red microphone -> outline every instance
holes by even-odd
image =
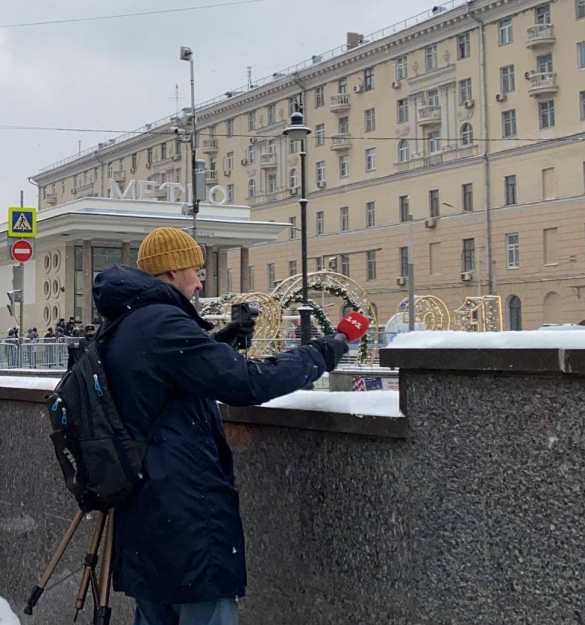
[[[369,321],[367,317],[360,313],[352,310],[349,314],[342,318],[336,328],[335,339],[350,342],[360,339],[367,331],[369,327]]]

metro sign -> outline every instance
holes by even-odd
[[[31,259],[33,254],[33,246],[29,241],[21,239],[22,240],[17,240],[12,244],[11,251],[11,255],[12,259],[20,263],[23,263]]]

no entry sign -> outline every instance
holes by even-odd
[[[29,241],[25,240],[18,240],[13,243],[11,250],[12,259],[18,262],[23,263],[31,259],[33,253],[33,249],[32,245]]]

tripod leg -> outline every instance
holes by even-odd
[[[64,535],[62,540],[49,563],[38,584],[34,586],[24,609],[24,613],[28,615],[32,615],[32,611],[34,607],[43,593],[48,582],[64,553],[85,514],[79,510]]]
[[[106,518],[106,514],[102,512],[98,512],[96,524],[84,562],[84,568],[80,585],[75,605],[76,609],[75,615],[73,620],[76,621],[79,613],[84,608],[87,593],[89,585],[92,580],[92,574],[95,570],[98,559],[97,553],[101,539]]]
[[[109,625],[111,613],[111,607],[109,606],[110,598],[112,565],[113,545],[114,523],[114,511],[112,508],[108,513],[104,548],[100,572],[99,589],[99,605],[95,614],[94,625]]]

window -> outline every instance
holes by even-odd
[[[182,143],[181,140],[177,139],[176,141],[175,139],[175,156],[178,156],[176,157],[181,158]]]
[[[396,59],[395,68],[395,80],[400,81],[407,78],[408,76],[407,56],[405,55]]]
[[[399,197],[399,216],[400,222],[407,222],[410,220],[409,205],[409,195],[403,195]]]
[[[315,258],[315,270],[318,271],[323,271],[324,264],[322,255]]]
[[[350,275],[350,259],[349,255],[344,255],[343,253],[340,257],[341,265],[341,274],[342,274],[349,277]]]
[[[408,122],[409,115],[408,100],[409,99],[405,98],[397,101],[397,119],[398,123],[403,123]]]
[[[347,94],[348,91],[347,78],[341,78],[338,82],[338,94],[342,95],[343,94]]]
[[[325,161],[318,161],[316,164],[316,178],[317,186],[320,186],[325,183]]]
[[[441,266],[440,259],[440,242],[434,242],[429,244],[429,273],[431,275],[440,273]]]
[[[428,150],[430,154],[433,154],[439,152],[441,148],[440,133],[439,131],[432,131],[427,134]]]
[[[506,233],[505,237],[506,245],[506,266],[508,269],[513,268],[517,268],[520,266],[519,249],[519,234],[516,232],[512,233]]]
[[[234,202],[234,197],[235,193],[233,184],[227,184],[226,187],[227,203],[229,204],[233,204]]]
[[[376,169],[376,148],[370,148],[365,150],[366,172],[373,171]]]
[[[343,135],[349,135],[349,117],[345,116],[344,117],[340,117],[338,121],[338,134]]]
[[[585,0],[576,0],[576,18],[579,19],[585,18]]]
[[[277,190],[277,177],[275,173],[268,173],[267,176],[267,192],[270,193],[275,193]]]
[[[438,89],[434,88],[436,89],[431,89],[426,92],[426,97],[427,105],[433,107],[438,107],[439,105],[439,94]]]
[[[297,274],[297,261],[295,260],[289,260],[288,263],[288,274],[289,276],[293,276]]]
[[[475,269],[475,238],[463,239],[462,267],[462,272],[473,272]]]
[[[506,94],[515,91],[515,74],[514,65],[508,65],[500,68],[500,89],[502,94]]]
[[[553,73],[553,65],[552,54],[549,53],[547,54],[537,56],[536,63],[537,73]]]
[[[585,41],[582,41],[577,43],[577,48],[578,68],[584,69],[585,67]]]
[[[296,168],[291,168],[289,171],[289,189],[295,189],[297,186],[297,172]]]
[[[512,18],[506,18],[498,21],[498,42],[500,46],[508,45],[512,43]]]
[[[288,98],[288,112],[289,118],[295,111],[303,112],[303,95],[304,94],[300,93]]]
[[[457,36],[457,58],[460,59],[466,58],[470,56],[470,33],[466,32]]]
[[[399,247],[399,249],[400,276],[404,277],[408,277],[409,251],[408,246]]]
[[[267,265],[267,285],[269,290],[273,289],[275,285],[275,267],[274,263],[271,263]]]
[[[364,70],[364,90],[367,91],[374,89],[374,67],[369,67]]]
[[[317,211],[316,214],[316,235],[322,235],[324,232],[324,211]]]
[[[370,108],[372,109],[367,109],[364,113],[364,124],[365,132],[370,132],[375,130],[375,108]]]
[[[135,171],[137,167],[137,153],[133,153],[131,156],[131,168]]]
[[[294,154],[298,152],[299,148],[302,143],[302,141],[292,140],[291,138],[288,143],[289,150],[289,154]]]
[[[409,147],[408,140],[404,139],[399,141],[398,148],[398,158],[399,162],[405,162],[409,160]]]
[[[339,173],[340,177],[348,177],[350,173],[349,158],[347,155],[339,156]]]
[[[539,123],[541,129],[553,128],[555,125],[555,115],[554,100],[548,100],[546,101],[541,101],[538,103],[539,109]]]
[[[465,102],[472,99],[472,83],[470,78],[459,81],[459,104],[463,106]]]
[[[517,203],[517,184],[516,175],[510,175],[505,177],[505,205],[513,205]]]
[[[505,111],[502,112],[502,134],[503,138],[515,137],[517,133],[516,114],[515,108],[511,110]]]
[[[320,86],[316,88],[315,87],[314,94],[315,104],[315,108],[319,108],[323,106],[325,101],[324,86]]]
[[[440,213],[439,193],[439,189],[434,189],[429,191],[429,209],[430,217],[439,217]]]
[[[250,145],[247,149],[247,158],[248,164],[254,164],[256,161],[256,151],[254,146]]]
[[[291,216],[288,220],[291,226],[289,230],[289,240],[292,240],[296,238],[296,218],[295,216]]]
[[[325,141],[325,128],[324,124],[319,124],[315,126],[315,145],[318,146],[324,145]]]
[[[535,24],[545,25],[551,23],[551,18],[550,5],[546,4],[535,8]]]
[[[585,91],[581,91],[579,95],[580,101],[579,99],[580,112],[580,116],[581,120],[585,120]]]
[[[521,301],[518,296],[512,295],[508,301],[508,312],[509,326],[511,331],[522,331],[522,310]]]
[[[374,227],[376,222],[375,202],[371,201],[366,203],[366,227],[369,228]]]
[[[340,232],[345,232],[349,231],[349,207],[345,206],[340,208],[339,215],[340,213]]]
[[[556,173],[554,167],[542,169],[542,198],[545,200],[549,199],[553,199],[557,197],[556,180]]]
[[[367,270],[367,280],[376,280],[376,250],[371,250],[366,252]]]
[[[473,144],[473,129],[470,123],[464,123],[461,128],[461,144],[464,146],[469,146]]]
[[[226,120],[226,135],[229,136],[233,136],[234,128],[234,121],[233,119],[230,119]]]
[[[256,112],[254,111],[250,111],[252,112],[248,112],[248,130],[250,131],[255,129],[256,127]]]
[[[275,123],[276,121],[276,104],[269,104],[267,107],[267,125],[271,125]]]
[[[466,183],[462,185],[462,200],[463,210],[466,212],[473,212],[473,187],[471,183]]]
[[[555,228],[548,228],[543,230],[544,259],[544,264],[547,265],[556,264],[558,261],[558,251],[557,247],[558,241],[558,228],[554,227]]]
[[[437,67],[437,45],[433,43],[433,45],[425,47],[425,71],[431,71]]]
[[[225,170],[229,172],[233,169],[234,157],[234,153],[232,152],[228,152],[224,160],[224,166]]]
[[[147,151],[147,164],[150,165],[152,164],[153,150],[152,148],[148,148]]]

